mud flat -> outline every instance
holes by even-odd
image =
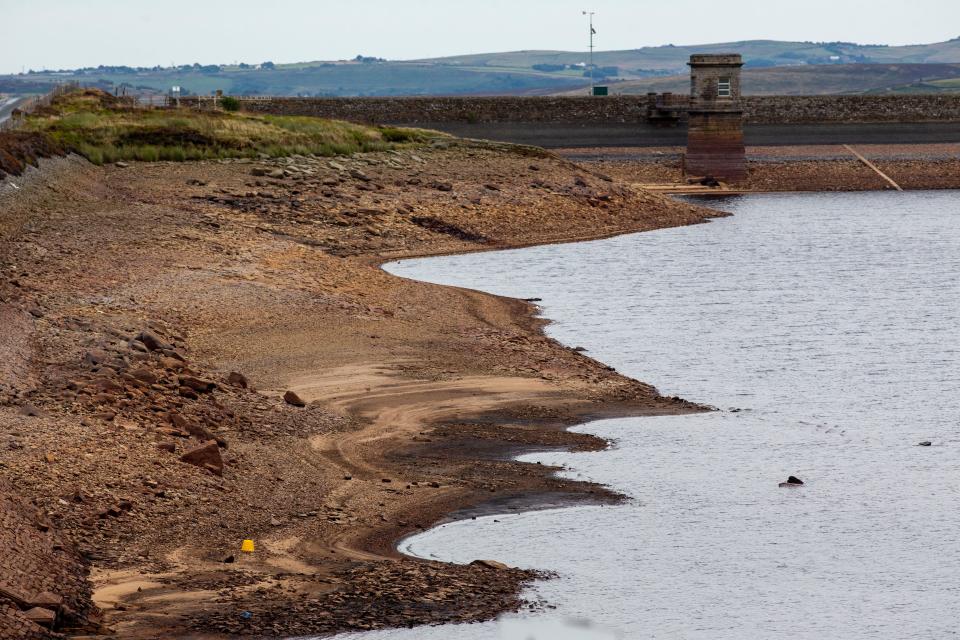
[[[51,633],[24,618],[29,603],[48,590],[63,601],[45,603],[67,633],[94,635],[112,630],[123,638],[283,636],[484,619],[525,605],[517,594],[536,574],[488,562],[459,566],[400,557],[397,540],[464,510],[619,499],[602,486],[555,478],[550,467],[511,461],[511,454],[550,447],[588,451],[606,446],[602,439],[563,430],[589,417],[701,411],[544,337],[532,303],[405,280],[385,274],[378,266],[389,259],[568,241],[702,222],[718,213],[637,190],[618,179],[531,148],[452,141],[424,148],[332,159],[306,158],[94,167],[75,157],[52,159],[0,183],[0,465],[9,484],[0,537],[13,565],[43,567],[32,573],[4,571],[4,589],[25,595],[0,611],[0,637],[47,637]],[[253,555],[239,552],[244,538],[256,541]]]

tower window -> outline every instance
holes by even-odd
[[[721,77],[718,81],[718,89],[717,93],[718,97],[731,97],[731,81],[729,77]]]

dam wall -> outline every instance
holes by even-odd
[[[239,97],[242,110],[252,113],[313,116],[371,124],[415,126],[443,131],[454,135],[552,147],[659,146],[685,146],[689,96],[672,94],[642,96],[574,97],[374,97],[348,98]],[[743,96],[741,101],[744,123],[744,140],[747,145],[872,144],[960,142],[960,94],[920,94],[888,96]],[[197,98],[183,97],[183,106],[190,106]]]
[[[541,123],[598,124],[647,122],[656,103],[651,96],[570,97],[506,97],[424,97],[344,98],[240,97],[242,108],[248,112],[293,115],[304,115],[379,124],[459,123]],[[925,122],[960,122],[960,94],[924,94],[920,95],[836,96],[745,96],[741,98],[745,124]],[[688,96],[666,94],[670,104],[681,108],[690,102]]]

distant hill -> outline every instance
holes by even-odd
[[[595,52],[594,63],[597,67],[619,67],[618,77],[643,77],[664,73],[668,75],[685,73],[687,61],[692,53],[741,53],[748,68],[782,66],[864,63],[960,63],[960,37],[946,42],[906,46],[864,45],[840,42],[823,43],[758,40],[681,46],[669,45],[628,50]],[[586,62],[587,54],[583,52],[551,51],[520,51],[513,52],[456,56],[423,60],[420,62],[473,68],[480,67],[500,69],[531,68],[535,65],[574,65]]]
[[[37,92],[57,82],[72,80],[109,90],[125,89],[129,93],[165,93],[173,86],[181,86],[185,92],[206,95],[217,89],[236,95],[375,96],[406,95],[536,95],[583,91],[590,82],[586,53],[563,51],[518,51],[501,53],[477,54],[410,61],[392,61],[359,56],[355,60],[330,62],[320,61],[289,64],[192,65],[164,68],[101,67],[0,76],[0,92],[13,93]],[[671,45],[595,53],[593,74],[598,80],[625,94],[652,90],[686,91],[686,62],[693,53],[741,52],[746,63],[747,93],[849,93],[899,91],[960,91],[954,64],[960,64],[960,37],[946,42],[905,46],[865,45],[840,42],[822,43],[761,40],[682,46]]]

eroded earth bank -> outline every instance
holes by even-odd
[[[535,575],[487,561],[460,567],[399,556],[396,541],[460,511],[618,498],[601,487],[552,478],[550,468],[510,461],[510,454],[544,447],[599,448],[606,443],[562,428],[591,416],[699,410],[544,337],[532,303],[393,278],[378,267],[393,258],[574,240],[704,221],[716,212],[659,197],[541,151],[501,145],[445,141],[428,148],[330,159],[296,157],[278,160],[94,166],[74,156],[44,160],[40,168],[0,183],[0,504],[1,637],[50,637],[40,618],[56,614],[58,627],[76,635],[115,632],[121,637],[279,636],[482,619],[522,606],[519,589]],[[243,539],[255,540],[254,554],[240,553]]]

